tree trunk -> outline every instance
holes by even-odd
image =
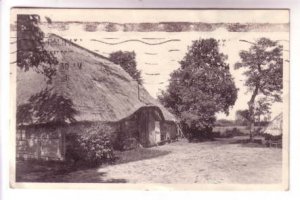
[[[260,84],[257,84],[253,93],[249,102],[248,103],[249,109],[249,113],[250,117],[249,115],[250,127],[250,142],[253,142],[254,130],[254,124],[255,120],[254,113],[254,107],[255,99],[258,93],[259,85]]]
[[[249,137],[251,143],[252,141],[253,143],[254,128],[254,116],[253,112],[254,108],[254,102],[249,102],[249,113],[250,117],[249,115],[250,129],[250,136],[249,134],[250,138]]]

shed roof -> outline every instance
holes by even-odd
[[[282,135],[283,131],[282,127],[283,119],[283,114],[281,113],[275,117],[266,127],[264,131],[263,129],[263,133],[271,135],[276,136]]]

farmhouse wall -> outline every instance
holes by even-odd
[[[137,147],[139,144],[138,139],[139,141],[139,133],[138,128],[137,116],[135,115],[130,118],[127,119],[120,122],[118,122],[119,126],[119,128],[117,132],[117,138],[114,142],[114,145],[115,149],[122,150],[127,150],[137,148]]]
[[[16,154],[17,159],[22,159],[29,160],[27,159],[49,160],[63,160],[65,152],[64,145],[64,141],[65,137],[63,133],[58,129],[42,127],[27,127],[25,128],[17,129]]]
[[[64,125],[53,125],[53,124],[18,127],[17,134],[17,158],[20,159],[56,160],[65,160],[66,148],[69,144],[68,137],[73,134],[84,134],[107,133],[110,135],[111,141],[115,149],[124,150],[136,148],[140,145],[147,147],[156,145],[161,141],[177,139],[177,128],[175,123],[166,121],[163,120],[158,112],[154,109],[141,109],[130,117],[118,122],[80,122]]]
[[[71,134],[90,134],[94,133],[98,130],[106,130],[111,136],[112,143],[117,140],[118,129],[119,125],[115,123],[105,123],[97,122],[93,123],[89,122],[85,122],[83,123],[77,123],[66,125],[52,125],[50,124],[46,125],[28,126],[19,127],[17,131],[17,138],[16,145],[17,143],[16,155],[17,159],[22,159],[29,160],[27,159],[48,160],[65,160],[66,144],[66,137]]]

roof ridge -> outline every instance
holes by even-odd
[[[84,47],[77,44],[66,39],[61,36],[58,35],[54,33],[50,33],[48,38],[53,37],[57,37],[62,40],[66,42],[67,43],[71,44],[78,48],[88,52],[89,53],[93,54],[95,56],[106,60],[114,64],[110,59],[102,55],[95,52]]]

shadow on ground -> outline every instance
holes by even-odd
[[[83,183],[82,179],[83,180],[89,180],[88,183],[125,183],[128,182],[124,179],[105,179],[107,173],[98,172],[99,166],[95,166],[91,167],[82,163],[73,164],[65,162],[53,161],[18,161],[16,164],[16,182],[70,182],[69,179],[74,183]],[[105,167],[109,165],[115,165],[138,161],[143,160],[155,158],[166,155],[170,153],[170,151],[164,151],[155,149],[153,148],[143,148],[132,150],[120,152],[115,152],[117,158],[111,163],[103,164],[100,168]],[[73,172],[77,174],[76,180],[73,179],[72,174]]]

